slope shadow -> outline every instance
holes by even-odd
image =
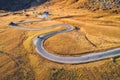
[[[17,11],[25,9],[27,9],[33,6],[37,6],[46,2],[50,0],[0,0],[0,10],[11,11]]]
[[[83,17],[87,15],[68,15],[70,16],[65,16],[53,18],[53,20],[59,19],[68,18],[79,17]]]

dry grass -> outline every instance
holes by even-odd
[[[28,37],[24,42],[23,44],[25,49],[29,52],[34,51],[31,49],[35,48],[31,46],[33,46],[33,42],[32,41],[35,36],[40,36],[38,35],[44,34],[50,32],[52,32],[61,30],[65,29],[62,27],[56,27],[58,28],[45,30],[39,31],[34,31],[36,32],[32,31],[28,33]]]
[[[9,56],[5,54],[6,53],[0,53],[0,79],[3,80],[20,80],[18,79],[27,80],[74,80],[72,79],[79,80],[109,80],[110,78],[114,80],[118,80],[120,79],[119,74],[119,65],[120,60],[118,59],[117,63],[114,63],[108,59],[90,63],[74,65],[60,64],[53,62],[50,61],[43,58],[35,52],[34,47],[32,41],[33,37],[38,35],[53,31],[64,29],[63,27],[41,31],[24,31],[11,28],[7,24],[11,21],[17,22],[20,21],[26,21],[36,19],[32,13],[33,12],[29,12],[30,16],[28,17],[27,17],[23,14],[9,15],[4,17],[0,17],[0,51],[7,52],[8,52]],[[56,3],[56,4],[50,7],[51,18],[55,19],[52,21],[22,25],[20,26],[27,27],[33,27],[35,28],[50,25],[61,23],[63,23],[70,24],[79,28],[81,29],[79,30],[73,30],[73,31],[57,35],[54,36],[46,40],[44,44],[45,48],[50,52],[58,55],[80,55],[85,52],[99,51],[109,49],[111,48],[120,46],[120,23],[119,18],[120,20],[120,15],[111,14],[100,12],[98,12],[94,13],[87,10],[79,9],[61,8],[61,4],[65,3],[65,1],[61,2],[62,1],[58,1],[61,3]],[[44,4],[42,7],[38,7],[37,11],[39,12],[44,10]],[[13,56],[11,58],[10,55],[11,55]],[[3,77],[1,77],[2,74]]]

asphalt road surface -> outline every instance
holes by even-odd
[[[80,56],[68,56],[70,57],[66,56],[63,56],[55,55],[46,51],[43,44],[45,40],[52,36],[54,36],[54,35],[66,32],[72,31],[74,28],[72,25],[66,24],[58,24],[50,26],[47,26],[43,28],[24,28],[17,25],[21,24],[25,24],[33,22],[45,22],[43,21],[27,21],[29,22],[25,22],[11,23],[9,24],[11,27],[20,29],[25,30],[43,30],[47,29],[52,28],[63,26],[67,28],[66,30],[62,30],[53,32],[51,32],[38,36],[36,36],[33,40],[33,42],[35,46],[35,48],[38,53],[39,54],[43,57],[49,60],[60,63],[72,64],[85,63],[96,61],[104,59],[113,57],[118,56],[120,55],[120,48],[117,48],[109,50],[102,52],[91,53]]]

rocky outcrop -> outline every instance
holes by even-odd
[[[98,10],[107,10],[116,9],[120,8],[120,0],[66,0],[66,5],[69,6],[71,5],[72,7],[80,9],[78,8],[84,8],[95,11]]]

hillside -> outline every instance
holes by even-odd
[[[111,49],[118,47],[120,47],[120,8],[115,6],[115,7],[108,9],[107,7],[106,9],[98,7],[92,6],[95,8],[90,8],[93,3],[89,2],[90,3],[91,3],[88,7],[88,0],[51,0],[46,2],[44,3],[35,7],[36,9],[32,11],[28,11],[24,12],[19,9],[19,13],[10,13],[6,15],[3,15],[7,12],[1,13],[3,16],[0,16],[0,80],[120,80],[120,61],[119,56],[115,57],[116,61],[115,62],[110,59],[110,58],[103,60],[88,63],[80,64],[62,64],[54,62],[51,61],[44,58],[37,53],[33,44],[32,40],[35,36],[46,33],[50,32],[57,31],[64,29],[63,27],[54,28],[45,30],[37,31],[28,31],[16,29],[13,28],[8,25],[11,21],[14,22],[30,21],[35,20],[41,20],[40,18],[36,17],[35,12],[39,14],[40,14],[44,11],[48,11],[51,14],[49,18],[53,19],[46,22],[36,22],[25,24],[21,24],[18,26],[36,28],[46,26],[63,23],[72,25],[78,29],[65,33],[56,35],[47,39],[44,44],[45,49],[52,54],[56,55],[65,56],[75,56],[87,54],[90,52],[96,52],[103,51]],[[12,0],[11,2],[6,3],[7,5],[11,9],[5,8],[3,9],[14,11],[12,8],[15,7],[10,4],[11,3],[15,3],[17,6],[16,0]],[[27,4],[29,5],[31,4],[27,3],[32,0],[27,0],[27,2],[22,0],[24,2],[22,3],[19,2],[19,6],[23,4]],[[2,7],[1,3],[5,3],[3,2],[5,1],[1,0],[0,1],[4,1],[0,3],[0,8]],[[41,0],[33,0],[39,2]],[[33,7],[29,6],[31,7],[26,9],[29,9]]]
[[[0,9],[10,11],[15,11],[25,9],[27,9],[31,7],[39,5],[47,1],[48,0],[0,0]]]

